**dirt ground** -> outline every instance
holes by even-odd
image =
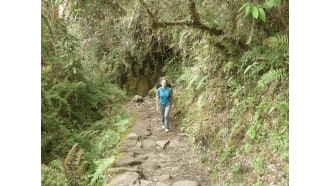
[[[125,106],[136,115],[136,122],[129,130],[126,141],[121,144],[122,156],[118,157],[113,168],[109,169],[108,174],[109,181],[107,185],[114,185],[157,186],[185,186],[191,186],[198,185],[203,186],[210,185],[209,171],[198,162],[198,158],[193,147],[187,140],[187,136],[179,131],[179,124],[173,118],[173,111],[170,115],[170,131],[166,132],[161,128],[160,115],[156,109],[155,98],[145,97],[143,103],[131,102]]]

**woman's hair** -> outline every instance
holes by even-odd
[[[159,81],[166,80],[166,78],[167,77],[163,76],[159,78]]]

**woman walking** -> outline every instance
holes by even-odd
[[[162,128],[166,130],[164,131],[167,132],[169,131],[169,117],[172,104],[173,94],[172,88],[168,87],[167,86],[167,82],[164,78],[161,82],[161,87],[157,89],[156,103],[157,111],[160,110],[161,119],[162,123]]]

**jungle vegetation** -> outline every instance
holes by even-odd
[[[174,86],[176,105],[174,116],[180,123],[180,130],[189,135],[202,164],[212,172],[212,184],[217,185],[288,185],[289,175],[289,121],[289,37],[289,4],[288,0],[169,0],[165,1],[157,0],[42,0],[41,17],[41,73],[42,116],[41,121],[42,185],[101,185],[106,182],[105,172],[111,165],[119,152],[118,147],[122,135],[134,120],[134,116],[121,107],[134,95],[153,96],[152,91],[159,77],[166,75]]]

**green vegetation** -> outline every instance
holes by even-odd
[[[181,130],[189,135],[201,160],[212,172],[212,180],[215,185],[268,185],[272,183],[279,185],[288,185],[288,134],[289,128],[288,115],[289,79],[288,0],[228,1],[204,0],[167,1],[150,0],[100,0],[96,1],[58,0],[42,0],[42,55],[42,145],[42,185],[102,185],[106,179],[104,173],[114,160],[121,137],[134,118],[120,106],[136,94],[147,96],[161,75],[167,75],[174,86],[176,103],[174,114],[180,125]]]
[[[42,140],[41,148],[42,154],[42,185],[101,185],[105,180],[104,174],[107,168],[112,164],[114,157],[118,152],[116,147],[120,140],[120,134],[128,128],[131,116],[127,111],[121,109],[121,104],[129,100],[125,92],[120,89],[117,85],[111,82],[111,75],[106,73],[101,73],[104,64],[95,60],[92,64],[93,68],[89,68],[91,58],[95,57],[96,53],[84,53],[79,36],[76,32],[70,30],[70,21],[58,18],[56,13],[58,4],[54,1],[43,1],[42,6],[42,90],[42,101],[41,105],[42,111],[42,126],[41,124]]]

